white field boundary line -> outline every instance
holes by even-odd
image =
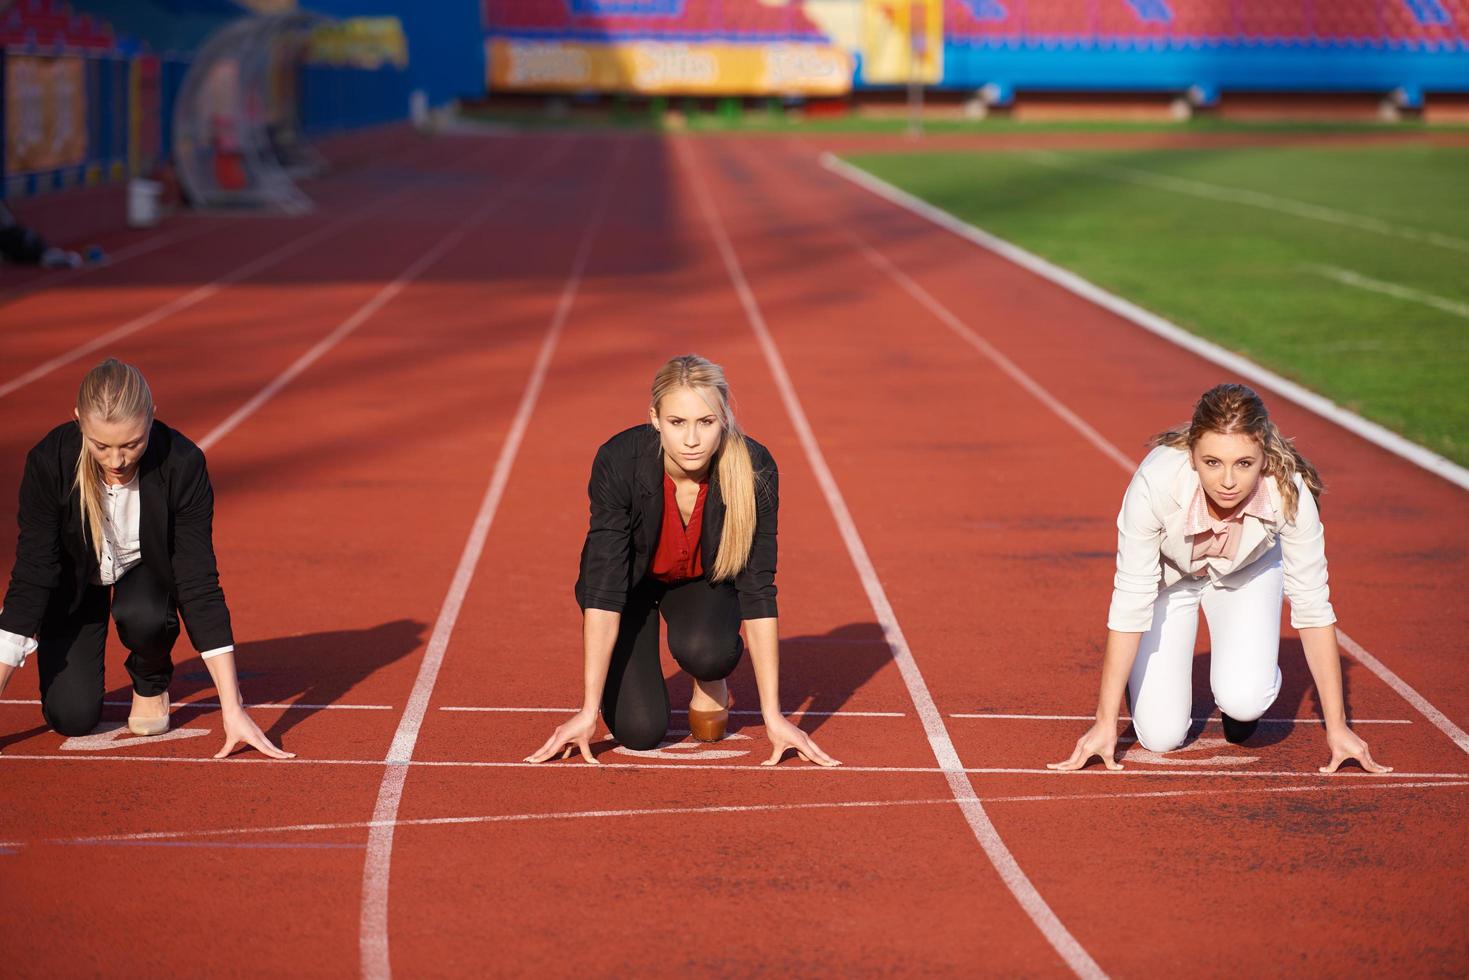
[[[251,277],[380,212],[415,189],[410,187],[386,195],[373,204],[326,224],[240,266],[226,274],[200,286],[34,367],[0,386],[0,399],[89,354],[209,300],[228,287]]]
[[[515,416],[507,434],[436,623],[404,712],[384,761],[386,768],[378,792],[372,820],[382,823],[370,832],[364,865],[359,941],[361,975],[370,980],[387,980],[391,975],[389,944],[389,892],[393,831],[415,745],[459,614],[470,587],[490,529],[586,269],[593,244],[601,226],[629,145],[622,141],[617,150],[575,253],[572,265],[533,366]]]
[[[999,876],[1031,920],[1071,970],[1086,980],[1096,980],[1107,976],[1064,925],[1020,867],[980,803],[914,657],[841,492],[827,464],[737,256],[696,162],[690,159],[687,141],[681,140],[676,145],[730,279],[765,358],[789,416],[834,519],[920,719],[930,747],[969,826]]]
[[[346,704],[316,704],[293,702],[264,702],[260,703],[247,703],[243,706],[248,709],[351,710],[394,710],[392,705]],[[222,707],[218,701],[182,701],[170,703],[170,710],[175,711],[194,708],[201,709],[212,709]],[[39,699],[2,699],[0,705],[15,705],[38,706],[42,703]],[[131,707],[132,701],[104,700],[104,706],[123,707]]]
[[[1469,489],[1469,470],[1243,357],[1187,331],[1168,320],[1114,294],[1065,269],[978,228],[827,153],[820,158],[823,167],[879,197],[937,225],[1118,316],[1282,397],[1336,424],[1371,443],[1465,489]]]
[[[1100,448],[1130,476],[1138,464],[1063,405],[1042,386],[1006,357],[883,253],[848,229],[848,234],[854,244],[871,262],[890,276],[913,298],[962,339],[999,366],[1063,420]],[[1337,633],[1342,646],[1464,751],[1469,754],[1469,736],[1418,692],[1354,641],[1338,627]]]
[[[595,767],[579,760],[536,764],[521,761],[469,760],[412,760],[392,764],[380,759],[300,759],[276,760],[253,754],[243,754],[219,761],[209,756],[179,756],[32,754],[0,753],[0,762],[119,762],[228,765],[273,764],[280,766],[386,766],[437,769],[522,769],[545,772],[595,772],[618,769],[767,773],[943,774],[956,772],[974,775],[1034,775],[1054,778],[1104,777],[1108,778],[1149,777],[1264,778],[1387,780],[1413,779],[1452,780],[1469,779],[1469,772],[1410,772],[1370,773],[1354,771],[1323,774],[1315,770],[1188,769],[1171,767],[1152,769],[1128,767],[1118,772],[1098,767],[1069,772],[1027,767],[967,767],[955,771],[936,766],[870,766],[844,765],[830,769],[813,765],[787,764],[775,767],[753,764],[659,762],[655,763],[625,763],[603,762]],[[145,737],[129,741],[144,742]]]
[[[574,714],[581,709],[570,708],[522,707],[475,706],[440,706],[439,711],[478,713],[525,713],[548,714]],[[808,711],[801,709],[789,709],[782,712],[789,716],[884,718],[900,718],[907,717],[906,713],[900,712],[852,711]],[[744,716],[763,716],[760,710],[731,710],[728,714]]]
[[[541,812],[402,819],[394,820],[393,827],[424,827],[652,816],[666,816],[845,809],[881,809],[892,807],[954,806],[957,802],[950,796],[944,798],[735,805]],[[1208,796],[1227,796],[1373,790],[1399,790],[1469,786],[1469,780],[1416,783],[1342,783],[1306,786],[1250,787],[1143,792],[1020,795],[984,797],[982,803],[1041,802]],[[88,837],[43,839],[35,842],[0,841],[0,848],[63,844],[113,844],[271,834],[323,832],[368,829],[381,825],[376,821],[343,822],[241,827],[217,829],[145,832]]]
[[[518,191],[541,172],[541,168],[532,168],[501,188],[488,202],[472,212],[429,250],[421,255],[393,280],[382,287],[350,316],[300,356],[276,377],[197,442],[200,449],[206,451],[255,413],[314,363],[365,323],[415,281],[429,268],[460,243],[467,234],[516,197]],[[552,165],[564,155],[571,143],[562,141],[553,144],[542,163],[542,168]]]
[[[1469,319],[1469,303],[1452,300],[1438,295],[1388,281],[1366,276],[1344,268],[1330,265],[1313,264],[1305,267],[1312,273],[1342,284],[1416,303],[1462,318]]]
[[[1243,204],[1296,217],[1300,217],[1420,243],[1428,244],[1463,253],[1469,253],[1469,240],[1442,233],[1420,229],[1331,207],[1248,189],[1238,188],[1131,167],[1092,161],[1084,161],[1053,151],[1033,150],[1022,153],[1024,158],[1055,169],[1092,176],[1098,176],[1229,204]]]

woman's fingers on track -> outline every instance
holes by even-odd
[[[550,758],[561,746],[565,740],[557,740],[560,733],[559,729],[534,752],[523,760],[524,762],[538,763]]]
[[[228,735],[223,748],[213,757],[216,759],[222,759],[228,757],[239,744],[238,738],[233,735]]]
[[[601,764],[595,759],[590,746],[590,733],[579,726],[565,724],[558,727],[542,746],[522,761],[532,763],[544,762],[561,752],[561,759],[566,760],[579,750],[587,764]]]
[[[791,726],[796,735],[777,734],[772,740],[772,754],[762,765],[778,765],[786,750],[793,750],[802,760],[824,767],[834,767],[842,764],[824,752],[807,734]]]
[[[1115,760],[1115,746],[1106,746],[1091,744],[1087,734],[1079,739],[1070,757],[1060,762],[1046,764],[1048,769],[1060,771],[1074,771],[1084,768],[1093,756],[1099,757],[1107,769],[1113,771],[1123,770],[1123,766]]]
[[[1364,771],[1371,773],[1383,773],[1392,771],[1390,767],[1383,766],[1372,759],[1367,743],[1352,731],[1346,730],[1328,734],[1327,742],[1331,752],[1331,759],[1328,765],[1318,770],[1324,774],[1335,773],[1344,762],[1350,759],[1356,760]]]
[[[285,759],[294,758],[296,754],[284,751],[273,744],[261,733],[257,739],[252,738],[251,743],[258,751],[272,758],[279,759]]]

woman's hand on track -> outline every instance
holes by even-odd
[[[561,758],[566,759],[570,757],[573,751],[579,749],[586,763],[594,765],[600,764],[591,751],[589,741],[596,729],[596,714],[580,712],[566,722],[557,727],[551,736],[538,750],[522,761],[533,763],[541,763],[551,758],[559,751],[564,750]]]
[[[811,738],[808,734],[782,716],[776,716],[766,719],[766,729],[773,748],[772,755],[761,765],[777,765],[787,750],[794,750],[801,759],[824,767],[840,766],[840,762],[826,754]]]
[[[276,759],[287,759],[295,757],[294,753],[285,752],[273,744],[248,714],[242,706],[224,711],[223,716],[223,724],[225,736],[225,745],[213,758],[220,759],[227,757],[242,743],[255,748],[263,754]]]
[[[1074,751],[1068,759],[1060,762],[1047,764],[1048,769],[1071,771],[1083,768],[1093,756],[1100,757],[1108,770],[1119,770],[1123,768],[1114,758],[1117,740],[1116,723],[1097,721],[1089,730],[1078,739]]]
[[[1323,773],[1332,773],[1337,771],[1340,765],[1348,759],[1355,759],[1367,773],[1384,773],[1392,771],[1392,767],[1380,765],[1372,759],[1366,742],[1348,728],[1344,728],[1327,730],[1327,740],[1331,755],[1330,763],[1318,770]]]

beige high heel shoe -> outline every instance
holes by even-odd
[[[695,739],[705,742],[714,742],[725,738],[730,710],[734,703],[732,690],[727,689],[726,705],[722,709],[710,710],[688,709],[689,730]]]
[[[134,692],[132,704],[127,723],[128,730],[137,736],[156,736],[168,732],[170,721],[170,705],[167,691],[156,697],[143,697]]]

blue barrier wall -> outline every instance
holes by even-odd
[[[413,3],[402,0],[303,0],[303,8],[338,18],[390,16],[400,19],[408,40],[409,60],[407,71],[408,89],[423,89],[432,105],[439,105],[461,96],[477,96],[484,91],[485,65],[482,38],[481,10],[479,0],[419,0]]]
[[[1412,99],[1428,92],[1469,92],[1469,50],[1395,50],[1385,45],[1222,43],[1171,46],[1063,42],[979,43],[949,38],[945,42],[942,88],[976,89],[990,83],[1002,90],[1182,91],[1194,86],[1216,91],[1386,92],[1402,89]]]

